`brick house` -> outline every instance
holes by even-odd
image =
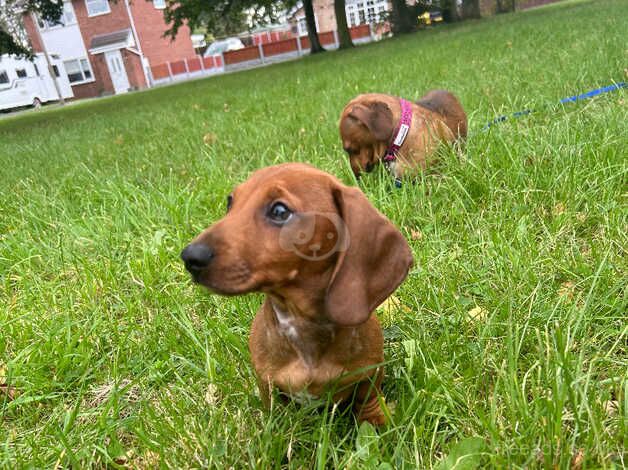
[[[24,25],[35,52],[42,52],[42,40],[49,53],[59,55],[63,60],[65,70],[76,98],[80,98],[122,93],[151,86],[150,65],[196,56],[187,26],[182,27],[174,41],[161,37],[168,27],[162,18],[166,0],[136,0],[132,2],[128,0],[64,0],[64,13],[55,25],[28,14],[24,16]]]
[[[363,24],[369,24],[373,25],[383,23],[392,6],[389,0],[346,0],[345,9],[349,28]],[[337,30],[334,8],[334,0],[313,0],[313,5],[317,29],[318,32],[324,32]],[[292,26],[293,33],[298,36],[303,36],[307,35],[307,29],[304,10],[300,2],[288,15],[288,21]]]

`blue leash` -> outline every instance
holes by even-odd
[[[585,93],[564,98],[559,101],[559,104],[563,104],[573,102],[589,99],[602,94],[618,90],[622,88],[628,87],[628,83],[624,82],[620,82],[618,83],[592,90]],[[530,109],[516,112],[510,115],[503,115],[496,118],[487,124],[481,131],[488,131],[492,126],[510,119],[516,119],[533,113],[536,110]]]

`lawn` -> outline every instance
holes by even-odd
[[[557,102],[560,98],[626,79],[628,1],[571,1],[518,13],[443,27],[350,50],[149,91],[0,119],[0,385],[0,430],[0,468],[106,467],[335,468],[460,468],[623,468],[628,464],[627,187],[628,109],[624,90],[580,103],[542,108],[536,114],[480,131],[496,115]],[[223,214],[229,189],[261,166],[288,161],[307,161],[356,185],[339,143],[336,121],[345,102],[359,92],[380,91],[413,98],[434,87],[454,90],[469,113],[471,134],[464,150],[443,152],[440,165],[417,182],[397,189],[382,171],[359,183],[371,201],[403,231],[412,246],[416,265],[391,302],[377,313],[385,327],[387,372],[384,386],[392,420],[378,431],[333,407],[280,405],[265,413],[258,397],[247,346],[248,329],[262,296],[221,298],[192,285],[177,255],[191,238]]]

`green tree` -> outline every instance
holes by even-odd
[[[390,18],[392,32],[395,34],[402,34],[412,32],[416,27],[417,22],[416,7],[407,5],[406,0],[392,0],[392,10]]]
[[[279,13],[288,8],[295,6],[297,0],[167,0],[164,18],[170,27],[165,34],[175,38],[180,28],[186,23],[192,30],[200,27],[205,28],[213,37],[218,37],[235,34],[245,30],[247,26],[268,24],[277,20]],[[303,4],[311,47],[312,53],[324,51],[321,45],[316,31],[312,0],[304,0]]]
[[[477,19],[481,18],[480,1],[478,0],[463,0],[462,5],[462,18],[467,19],[472,18]]]
[[[346,14],[346,10],[345,6],[346,4],[345,0],[334,0],[334,10],[336,18],[337,31],[338,35],[339,47],[341,49],[345,49],[354,47],[350,34],[347,22]]]
[[[218,38],[239,33],[246,29],[247,11],[252,13],[252,19],[255,21],[272,16],[274,12],[269,8],[271,4],[259,5],[249,0],[184,0],[178,1],[168,0],[164,14],[164,19],[171,27],[164,33],[174,38],[182,26],[187,24],[191,29],[204,28],[214,37]]]
[[[53,22],[59,19],[63,12],[63,2],[54,0],[0,0],[0,54],[14,54],[20,56],[32,57],[32,49],[23,27],[22,16],[31,11],[43,19]]]
[[[455,22],[461,20],[460,15],[458,11],[457,0],[440,0],[440,6],[442,10],[443,18],[444,22]]]
[[[497,10],[496,8],[497,13],[504,13],[511,12],[515,10],[515,0],[497,0],[496,2]]]
[[[303,5],[305,16],[308,33],[308,38],[310,42],[310,48],[311,54],[314,54],[324,52],[325,50],[322,46],[319,39],[318,34],[316,27],[316,23],[314,11],[313,6],[313,0],[303,0]]]

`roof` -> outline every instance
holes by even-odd
[[[128,47],[133,45],[133,39],[130,28],[92,37],[90,44],[90,52],[95,53],[118,49]]]

